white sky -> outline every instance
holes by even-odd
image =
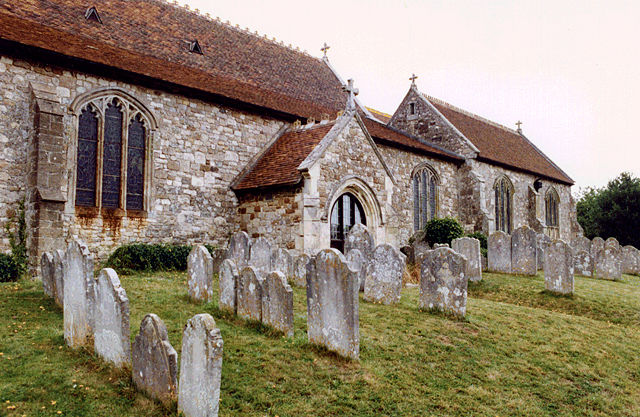
[[[576,181],[575,194],[581,186],[602,186],[625,170],[640,177],[640,149],[635,132],[640,94],[639,48],[640,36],[640,1],[541,0],[535,1],[480,0],[476,1],[448,0],[417,1],[335,0],[308,3],[298,0],[254,0],[232,1],[180,0],[202,11],[305,50],[319,58],[324,41],[330,45],[329,60],[344,79],[353,78],[363,104],[392,114],[408,90],[410,73],[418,74],[417,85],[421,91],[507,126],[514,127],[517,120],[522,120],[524,134]]]

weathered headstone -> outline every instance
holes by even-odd
[[[590,252],[591,258],[594,265],[594,269],[598,261],[598,257],[600,253],[600,252],[604,250],[604,240],[600,237],[594,237],[591,243],[590,250]]]
[[[428,252],[422,259],[420,267],[420,285],[419,308],[424,309],[435,309],[463,317],[466,313],[467,290],[468,280],[465,276],[466,260],[464,256],[448,248],[439,248]]]
[[[115,270],[108,268],[101,270],[97,280],[96,289],[96,302],[94,336],[94,348],[97,355],[118,367],[122,367],[131,363],[130,327],[129,322],[129,300]]]
[[[41,258],[41,275],[43,287],[44,294],[53,299],[56,291],[55,285],[53,268],[54,258],[52,253],[44,252]]]
[[[249,266],[242,269],[239,274],[237,282],[237,289],[236,308],[238,316],[244,318],[258,321],[262,321],[262,308],[263,286],[263,280],[254,267]]]
[[[492,272],[507,273],[511,273],[512,247],[510,234],[500,231],[496,231],[489,236],[488,241],[488,270]]]
[[[61,250],[55,250],[53,253],[53,280],[55,284],[55,288],[54,299],[58,306],[63,307],[64,305],[64,264],[65,252]]]
[[[239,273],[235,264],[231,259],[225,259],[220,266],[219,277],[219,306],[221,309],[236,313],[237,282]]]
[[[227,255],[227,249],[223,248],[213,248],[210,252],[213,262],[213,272],[214,274],[219,273],[220,267]]]
[[[544,270],[544,251],[547,245],[551,243],[552,239],[547,235],[543,233],[537,234],[537,270]]]
[[[537,271],[537,235],[535,231],[528,226],[524,225],[514,230],[511,237],[512,249],[512,254],[511,271],[513,274],[528,275],[536,275]]]
[[[407,257],[406,261],[408,265],[413,265],[415,262],[415,256],[414,251],[412,246],[407,245],[400,247],[400,251]]]
[[[178,402],[178,412],[182,412],[185,417],[214,417],[218,416],[222,370],[223,348],[223,342],[220,331],[211,315],[207,314],[198,314],[188,321],[183,331]]]
[[[631,245],[627,245],[622,248],[622,273],[627,274],[634,275],[638,275],[640,272],[640,266],[638,262],[640,259],[640,251]]]
[[[387,244],[381,244],[376,247],[370,260],[367,266],[367,270],[364,293],[364,297],[367,301],[389,305],[399,302],[401,293],[403,276],[406,264],[406,257],[399,250],[392,246]]]
[[[440,247],[448,248],[450,247],[448,243],[435,243],[434,242],[433,249],[442,248]]]
[[[292,276],[292,284],[297,287],[306,287],[306,276],[307,264],[312,260],[307,254],[302,254],[295,258],[293,267]]]
[[[571,242],[571,246],[574,252],[574,254],[581,251],[585,251],[590,252],[591,244],[591,240],[584,236],[579,236],[574,238]]]
[[[482,280],[482,260],[480,246],[480,241],[477,239],[469,237],[463,237],[452,240],[452,249],[456,252],[464,256],[467,260],[466,264],[465,275],[469,281],[477,282]]]
[[[292,276],[293,272],[293,257],[287,249],[277,248],[272,251],[271,270],[268,272],[277,271],[282,272],[287,279]]]
[[[617,240],[610,240],[608,239],[603,248],[596,253],[596,260],[594,264],[594,277],[610,280],[620,280],[622,276],[621,267],[622,267],[621,256],[621,250]]]
[[[135,338],[132,348],[132,377],[136,386],[153,398],[167,404],[176,399],[177,390],[178,354],[169,342],[167,330],[163,321],[156,314],[147,314],[141,322],[139,334]]]
[[[573,250],[567,243],[561,240],[556,240],[546,246],[544,254],[544,268],[545,286],[546,290],[556,293],[563,294],[573,294],[574,290],[574,269]]]
[[[344,253],[347,253],[353,249],[359,249],[368,261],[370,259],[375,248],[374,239],[364,224],[356,223],[348,233],[345,239],[344,249]]]
[[[422,230],[415,232],[410,239],[412,251],[413,252],[412,257],[414,265],[415,264],[419,263],[419,257],[427,251],[431,249],[429,245],[425,240],[427,234]]]
[[[365,286],[368,262],[365,258],[361,251],[357,249],[353,249],[346,254],[346,260],[350,268],[357,273],[357,277],[359,285],[359,291],[364,291]]]
[[[270,273],[272,268],[271,261],[272,252],[270,243],[263,237],[259,237],[251,245],[248,265],[251,266],[263,277]]]
[[[319,252],[308,265],[307,276],[307,315],[308,337],[309,342],[320,345],[345,357],[356,359],[359,357],[359,322],[358,299],[358,281],[354,272],[349,268],[343,255],[335,249],[326,249]]]
[[[294,332],[293,295],[293,291],[287,282],[285,275],[279,271],[274,271],[267,275],[263,283],[262,308],[262,322],[282,332],[288,337],[292,337]]]
[[[574,253],[574,274],[590,277],[593,275],[594,268],[590,252],[585,250],[582,250]]]
[[[93,332],[93,323],[95,281],[93,274],[93,258],[86,245],[78,241],[74,241],[69,244],[64,261],[64,310],[63,315],[65,340],[68,346],[75,347],[87,345]]]
[[[248,265],[249,256],[250,248],[250,241],[249,237],[247,233],[243,231],[237,232],[232,235],[229,241],[226,258],[233,260],[236,265],[239,269],[243,268]]]
[[[202,301],[208,302],[212,300],[213,296],[213,260],[208,250],[202,245],[195,245],[191,251],[187,259],[188,269],[188,290],[189,296],[192,300],[197,302]]]

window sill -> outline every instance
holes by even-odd
[[[148,214],[145,210],[126,210],[118,208],[104,208],[81,206],[75,206],[75,211],[76,217],[91,218],[101,217],[106,218],[147,218]]]

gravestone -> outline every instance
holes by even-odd
[[[73,348],[89,344],[89,340],[93,334],[93,323],[95,280],[93,276],[93,257],[84,243],[78,241],[74,241],[69,244],[64,260],[64,307],[63,311],[64,331],[64,337],[67,345]]]
[[[522,275],[536,275],[537,271],[537,235],[535,231],[528,226],[524,225],[514,230],[511,237],[512,251],[511,273]]]
[[[263,277],[270,273],[272,268],[271,261],[272,252],[270,243],[263,237],[259,237],[251,245],[248,265],[251,266]]]
[[[182,412],[185,417],[218,417],[223,354],[223,342],[220,331],[216,326],[215,320],[208,314],[198,314],[188,321],[183,331],[178,402],[178,412]]]
[[[248,234],[242,230],[241,232],[237,232],[232,235],[229,241],[226,258],[233,260],[237,268],[241,269],[248,265],[250,246],[250,240]]]
[[[268,272],[277,271],[282,272],[284,276],[288,279],[292,276],[293,272],[293,258],[290,252],[286,249],[281,248],[277,248],[272,251],[271,270]]]
[[[594,270],[598,260],[598,256],[601,251],[603,251],[604,247],[604,240],[600,237],[596,237],[591,241],[590,252],[591,258],[594,265]]]
[[[511,273],[511,264],[512,256],[511,252],[512,248],[511,239],[510,235],[501,231],[496,231],[489,236],[488,241],[488,270],[492,272],[507,273]]]
[[[220,267],[227,255],[227,249],[221,248],[213,248],[210,253],[213,261],[213,272],[214,274],[219,273]]]
[[[364,292],[364,297],[367,301],[389,305],[399,303],[402,287],[402,281],[406,263],[406,257],[399,250],[392,246],[387,244],[382,244],[376,247],[368,264],[367,269]]]
[[[213,260],[208,250],[202,245],[195,245],[192,249],[187,259],[188,269],[188,292],[191,300],[197,302],[203,301],[208,302],[212,300],[213,296]]]
[[[622,273],[627,274],[634,275],[638,275],[640,272],[640,266],[638,262],[640,257],[640,251],[631,245],[627,245],[622,248]]]
[[[374,240],[368,229],[363,225],[357,222],[348,233],[345,239],[344,250],[344,254],[354,249],[360,250],[367,260],[371,259],[372,254],[375,248]]]
[[[41,275],[43,287],[43,290],[46,296],[53,298],[56,291],[55,284],[53,268],[54,268],[54,258],[52,253],[44,252],[41,258]]]
[[[469,281],[477,282],[482,280],[482,259],[480,247],[480,241],[477,239],[469,237],[463,237],[452,240],[452,249],[456,252],[464,256],[467,260],[466,264],[465,275]]]
[[[569,244],[561,240],[556,240],[546,246],[544,257],[544,268],[545,286],[546,290],[556,293],[566,295],[574,293],[574,268],[573,251]]]
[[[579,252],[581,251],[585,251],[590,252],[591,246],[591,240],[584,236],[579,236],[574,238],[571,242],[571,246],[574,252],[574,254]]]
[[[263,280],[254,267],[249,266],[242,269],[239,274],[237,282],[237,290],[236,307],[237,315],[245,319],[249,319],[258,321],[262,321],[262,308],[263,286]]]
[[[303,288],[306,287],[306,276],[307,264],[312,260],[309,256],[305,254],[301,254],[295,258],[293,266],[292,277],[292,283],[294,286]]]
[[[450,313],[464,318],[466,312],[467,290],[468,280],[465,276],[466,260],[464,256],[448,248],[439,248],[428,252],[422,259],[420,267],[420,284],[419,307],[423,309],[434,309]]]
[[[581,250],[574,254],[574,273],[580,275],[588,277],[592,277],[594,268],[590,252],[585,250]]]
[[[135,338],[132,348],[132,377],[137,388],[146,393],[151,397],[158,400],[167,405],[176,398],[178,363],[177,365],[178,356],[176,351],[170,344],[166,327],[163,321],[156,314],[147,314],[142,320],[139,333]]]
[[[407,257],[406,262],[409,266],[415,264],[415,257],[413,247],[408,245],[407,245],[400,247],[400,251]]]
[[[335,249],[324,249],[318,253],[308,265],[307,274],[307,315],[308,337],[309,342],[320,345],[345,357],[359,359],[359,323],[358,300],[358,282],[354,272],[349,267],[343,255]]]
[[[129,300],[115,270],[108,268],[101,270],[97,280],[96,289],[96,303],[94,337],[94,347],[96,354],[106,361],[111,363],[118,367],[123,367],[131,363],[131,352],[129,318]]]
[[[609,280],[619,280],[622,278],[621,273],[622,262],[621,261],[621,250],[617,240],[608,240],[605,243],[604,248],[598,251],[596,255],[596,261],[594,264],[594,277]]]
[[[415,232],[410,239],[412,251],[413,264],[418,264],[420,256],[424,254],[426,251],[431,250],[429,243],[425,241],[426,233],[422,230]]]
[[[293,291],[287,282],[285,275],[280,271],[272,271],[266,278],[263,283],[262,306],[262,322],[282,332],[288,337],[292,337],[294,332],[293,297]]]
[[[237,291],[238,271],[236,265],[231,259],[225,259],[220,266],[219,277],[219,305],[221,309],[236,313],[236,303]]]
[[[433,249],[442,248],[440,247],[448,248],[450,247],[448,243],[435,243],[434,242]]]
[[[54,299],[58,306],[63,307],[64,305],[64,264],[65,252],[61,250],[55,250],[53,253],[53,280],[55,284],[55,288]]]
[[[544,233],[537,234],[537,270],[544,270],[544,251],[546,246],[552,242],[552,239]]]
[[[358,281],[359,291],[364,291],[367,271],[368,262],[365,258],[361,251],[357,249],[353,249],[346,254],[346,260],[350,268],[354,271],[356,271],[357,279]]]

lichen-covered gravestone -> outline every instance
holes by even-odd
[[[263,277],[270,273],[272,268],[271,261],[272,252],[270,243],[263,237],[259,237],[251,245],[248,265],[251,266]]]
[[[249,319],[258,321],[262,321],[262,307],[263,285],[263,280],[254,267],[249,266],[242,269],[239,274],[237,282],[237,292],[236,305],[237,315],[245,319]]]
[[[130,327],[129,322],[129,301],[124,288],[122,287],[116,271],[110,268],[106,268],[101,270],[97,280],[96,289],[96,303],[94,337],[94,348],[97,355],[118,367],[122,367],[131,363]]]
[[[552,239],[545,234],[541,233],[537,235],[537,270],[544,270],[544,252],[546,245],[551,243]]]
[[[293,291],[287,282],[285,275],[279,271],[272,271],[266,278],[263,283],[262,306],[262,322],[282,332],[288,337],[292,337],[294,332],[293,311]]]
[[[464,256],[467,260],[466,265],[465,275],[469,281],[477,282],[482,280],[482,260],[480,246],[480,242],[478,239],[467,237],[463,237],[452,240],[452,249],[456,252]]]
[[[309,342],[320,345],[345,357],[355,359],[359,358],[359,339],[358,282],[354,271],[350,269],[343,255],[335,249],[326,249],[319,252],[308,265],[307,274],[307,315],[308,337]]]
[[[622,273],[634,275],[638,275],[640,272],[640,265],[638,262],[640,259],[640,251],[631,245],[627,245],[622,248]]]
[[[44,252],[41,258],[41,275],[43,287],[44,294],[53,299],[56,291],[54,277],[53,268],[54,258],[52,253]]]
[[[219,273],[220,267],[227,255],[227,249],[221,248],[213,248],[210,252],[213,262],[213,273]]]
[[[132,348],[132,375],[135,385],[142,391],[146,392],[149,396],[162,402],[166,405],[176,399],[177,388],[178,354],[170,344],[166,327],[163,321],[156,314],[147,314],[141,322],[139,334],[135,338]]]
[[[212,300],[213,296],[213,260],[209,252],[205,246],[201,245],[195,245],[191,251],[187,259],[188,269],[188,291],[190,299],[197,302],[202,301],[208,302]]]
[[[544,268],[545,286],[546,290],[556,293],[566,295],[574,293],[574,268],[573,251],[569,244],[561,240],[556,240],[546,246],[544,256]]]
[[[93,276],[94,260],[86,245],[78,241],[74,241],[69,244],[64,261],[64,310],[63,314],[64,328],[64,337],[67,345],[73,348],[87,345],[93,333],[93,323],[95,280]]]
[[[272,251],[271,270],[268,272],[278,271],[282,272],[287,279],[292,276],[293,262],[293,258],[290,252],[286,249],[281,248],[277,248]]]
[[[214,417],[218,416],[222,370],[223,348],[223,342],[220,331],[211,315],[207,314],[198,314],[188,321],[183,331],[178,402],[178,411],[183,413],[185,417]]]
[[[307,254],[302,254],[295,258],[293,267],[292,276],[292,283],[294,286],[303,288],[306,287],[306,276],[307,264],[312,260]]]
[[[511,270],[513,274],[527,275],[532,276],[537,274],[537,233],[528,226],[524,225],[514,230],[511,237],[512,248],[511,255],[512,255]]]
[[[590,252],[585,250],[581,250],[574,253],[574,273],[582,276],[591,277],[593,274],[593,264]]]
[[[603,248],[597,252],[594,270],[594,277],[610,280],[621,280],[621,249],[616,239],[610,240],[609,238],[605,243]]]
[[[601,252],[604,248],[604,240],[600,237],[594,237],[591,243],[590,250],[590,252],[591,258],[594,265],[594,269],[598,261],[598,257]]]
[[[234,261],[238,269],[241,269],[248,265],[250,246],[250,240],[248,234],[242,230],[241,232],[237,232],[232,235],[229,241],[226,258]]]
[[[583,236],[579,236],[574,238],[571,242],[571,246],[572,248],[574,253],[580,252],[581,251],[585,251],[590,252],[591,244],[591,242],[587,237]]]
[[[406,264],[406,256],[393,246],[386,244],[382,244],[376,247],[368,264],[365,282],[364,297],[367,301],[389,305],[399,303],[402,287],[402,280]]]
[[[238,271],[236,265],[231,259],[225,259],[220,266],[219,277],[219,305],[221,309],[236,313],[236,303],[237,291]]]
[[[64,264],[65,252],[61,250],[55,250],[53,253],[53,280],[55,284],[54,300],[58,306],[63,307],[64,305]]]
[[[466,260],[462,255],[448,248],[439,248],[434,250],[426,252],[421,261],[420,270],[420,284],[419,307],[423,309],[434,309],[450,313],[464,318],[466,312],[467,290],[468,280],[465,276]]]
[[[344,253],[347,253],[353,249],[359,249],[368,261],[371,257],[375,248],[374,239],[364,224],[356,223],[350,230],[345,238]]]
[[[511,273],[511,264],[512,256],[511,252],[512,248],[511,239],[510,235],[501,231],[496,231],[489,236],[488,241],[488,270],[492,272],[507,273]]]
[[[357,277],[359,284],[359,291],[364,291],[365,284],[367,271],[368,262],[365,258],[361,251],[357,249],[353,249],[348,252],[346,256],[346,260],[348,264],[351,269],[357,272]]]
[[[449,248],[449,244],[447,243],[435,243],[434,242],[433,249],[442,248],[440,247]]]

